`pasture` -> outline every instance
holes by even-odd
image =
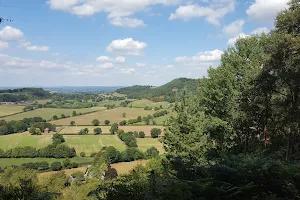
[[[0,117],[3,116],[12,115],[10,114],[18,113],[23,111],[24,106],[14,105],[0,105]]]
[[[110,110],[106,110],[99,112],[92,113],[85,115],[68,118],[63,119],[55,121],[53,121],[54,124],[59,125],[70,125],[70,121],[75,121],[76,125],[92,125],[91,123],[93,119],[98,119],[103,125],[105,120],[110,120],[111,124],[114,123],[118,123],[123,120],[135,119],[139,116],[145,117],[146,116],[151,115],[156,111],[147,111],[143,109],[139,108],[135,108],[119,107],[121,108],[117,108]],[[123,113],[127,113],[125,117],[122,116]]]
[[[165,153],[163,146],[163,144],[158,140],[160,139],[154,138],[137,138],[137,142],[138,146],[139,149],[144,152],[148,149],[152,147],[153,147],[157,148],[160,153],[161,154]]]
[[[3,168],[8,166],[15,165],[19,166],[24,163],[35,162],[40,162],[45,161],[49,163],[50,164],[57,161],[62,162],[66,159],[45,158],[0,158],[0,167]],[[70,158],[70,161],[73,162],[77,162],[80,166],[84,166],[89,164],[92,163],[93,158],[89,157],[73,157],[75,158]]]
[[[37,117],[41,117],[44,119],[48,120],[52,119],[53,116],[56,115],[59,117],[63,114],[67,115],[72,116],[72,112],[76,110],[77,114],[82,113],[86,113],[96,111],[100,111],[106,109],[102,107],[91,107],[93,108],[74,109],[69,109],[51,108],[42,108],[31,111],[26,112],[2,118],[3,119],[8,121],[15,120],[21,120],[25,118]]]
[[[102,130],[102,134],[110,134],[109,130],[110,128],[110,126],[64,126],[66,127],[61,127],[60,131],[57,131],[61,134],[67,134],[65,135],[72,134],[78,134],[81,129],[88,128],[89,130],[89,134],[92,135],[94,134],[94,129],[97,128],[101,128]],[[151,129],[156,128],[158,128],[162,130],[162,134],[163,136],[164,128],[163,126],[119,126],[119,129],[121,129],[125,131],[125,132],[144,131],[146,137],[150,137],[151,135],[150,133]]]
[[[161,105],[163,108],[163,109],[167,109],[169,107],[170,103],[168,102],[154,102],[150,100],[144,99],[140,100],[138,100],[131,103],[128,105],[131,106],[132,104],[132,107],[139,108],[143,108],[147,106],[150,107],[158,107],[158,109]]]

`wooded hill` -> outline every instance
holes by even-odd
[[[0,90],[0,102],[14,102],[31,100],[48,98],[49,97],[51,96],[49,92],[46,91],[41,88],[22,88],[18,89],[14,89]]]
[[[179,78],[175,79],[170,82],[158,87],[146,86],[134,85],[136,86],[127,87],[119,89],[116,92],[123,94],[127,94],[128,98],[137,99],[143,99],[143,98],[155,101],[165,101],[174,102],[175,100],[176,93],[181,90],[186,89],[190,92],[194,93],[196,90],[197,83],[198,79]]]

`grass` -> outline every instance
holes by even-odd
[[[129,106],[132,105],[132,107],[139,108],[144,108],[145,106],[154,107],[158,107],[162,106],[165,109],[169,107],[170,103],[168,102],[154,102],[150,100],[144,99],[140,100],[138,100],[133,102],[129,104]]]
[[[62,129],[58,132],[61,134],[67,134],[65,135],[72,134],[78,134],[81,129],[88,128],[89,130],[89,134],[92,135],[94,134],[94,129],[97,128],[101,128],[102,130],[102,134],[110,134],[109,130],[110,128],[110,126],[64,126],[66,127],[62,127]],[[125,131],[126,132],[133,131],[131,132],[138,131],[136,132],[143,131],[144,131],[146,136],[151,136],[150,131],[154,128],[158,128],[162,130],[162,136],[163,134],[164,127],[162,126],[119,126],[119,129],[121,129]]]
[[[78,113],[85,113],[95,111],[103,110],[106,108],[100,107],[91,107],[93,108],[74,109],[69,109],[51,108],[45,108],[37,109],[32,111],[26,112],[3,118],[4,119],[8,121],[13,120],[21,120],[25,118],[37,117],[41,117],[44,119],[48,120],[52,119],[53,116],[56,115],[59,117],[63,114],[71,116],[73,111],[75,111]]]
[[[51,163],[56,162],[63,162],[65,159],[46,158],[45,158],[0,158],[0,167],[2,168],[13,165],[17,165],[18,166],[22,164],[22,163],[35,162],[40,162],[45,161],[51,164]],[[70,158],[71,162],[76,162],[80,165],[87,165],[91,163],[93,159],[94,158],[86,157],[77,157],[73,158]]]
[[[103,125],[105,120],[110,120],[111,124],[114,123],[118,123],[123,120],[135,119],[139,116],[145,117],[146,116],[151,115],[156,111],[145,111],[144,109],[140,108],[121,108],[121,107],[115,109],[92,113],[85,115],[68,118],[55,121],[53,121],[54,124],[59,125],[69,125],[71,121],[75,121],[76,125],[92,125],[91,123],[93,119],[98,119]],[[121,116],[124,113],[126,113],[126,117]]]
[[[16,113],[22,112],[24,107],[25,106],[13,105],[0,105],[0,117],[3,116],[10,115]]]
[[[92,154],[90,153],[99,152],[103,146],[113,146],[119,150],[119,151],[123,151],[126,148],[123,142],[121,140],[120,141],[116,135],[99,135],[101,136],[93,135],[88,135],[90,136],[84,135],[66,135],[64,137],[66,141],[65,144],[71,147],[74,147],[78,155],[81,152],[85,152],[87,156],[88,155]]]
[[[164,153],[165,153],[163,146],[163,144],[158,140],[160,139],[154,138],[137,138],[137,142],[139,149],[145,152],[148,149],[152,147],[156,147],[161,154]]]

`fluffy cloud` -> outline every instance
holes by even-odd
[[[114,59],[106,56],[101,56],[97,58],[96,61],[103,62],[111,62],[120,63],[124,63],[126,62],[126,58],[122,56],[119,56]]]
[[[236,42],[239,38],[240,39],[246,38],[251,36],[249,35],[247,35],[243,33],[241,33],[241,34],[235,37],[229,39],[227,43],[229,44],[227,45],[234,46]]]
[[[29,51],[37,51],[44,52],[49,51],[49,47],[45,46],[29,46],[25,48]]]
[[[107,48],[107,52],[112,52],[123,55],[140,56],[144,54],[143,50],[147,47],[147,44],[143,42],[133,40],[132,38],[127,38],[123,40],[116,40],[112,41],[110,45]]]
[[[175,58],[175,61],[180,63],[189,62],[194,62],[198,63],[203,62],[215,62],[220,60],[223,53],[221,50],[215,49],[217,50],[210,51],[200,52],[195,55],[196,56],[191,57],[183,56]]]
[[[269,29],[265,27],[260,27],[262,28],[258,28],[252,31],[251,34],[254,35],[261,35],[263,33],[267,34],[268,33],[271,31]]]
[[[144,63],[136,63],[136,67],[145,67],[147,65]]]
[[[173,20],[178,19],[188,20],[193,18],[197,18],[204,17],[208,23],[215,25],[220,25],[220,20],[227,14],[234,11],[235,9],[235,0],[214,0],[210,2],[208,6],[201,6],[198,4],[194,4],[182,6],[178,7],[176,11],[170,15],[169,20]],[[209,1],[204,1],[207,2]]]
[[[239,20],[235,21],[228,25],[223,28],[223,33],[230,37],[236,36],[237,35],[241,33],[242,33],[243,30],[244,20]]]
[[[6,42],[0,41],[0,49],[4,49],[9,47],[9,44]]]
[[[115,26],[125,27],[134,28],[141,26],[146,26],[146,25],[143,20],[141,20],[133,18],[120,17],[116,17],[114,18],[113,18],[109,20],[110,24],[114,25]]]
[[[18,29],[8,26],[4,27],[0,32],[0,39],[5,41],[9,41],[18,40],[22,39],[24,35],[23,32]]]
[[[279,12],[288,7],[287,2],[288,4],[289,0],[255,0],[255,2],[248,8],[246,12],[248,16],[250,19],[259,23],[270,23],[274,22],[276,16]]]
[[[110,69],[114,67],[114,64],[112,63],[105,63],[101,65],[100,64],[100,68],[105,69]]]

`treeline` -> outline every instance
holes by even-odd
[[[36,117],[32,118],[25,118],[22,120],[14,121],[10,121],[0,120],[0,135],[5,135],[22,132],[27,131],[29,127],[39,128],[41,132],[43,132],[45,128],[49,128],[50,130],[55,131],[55,126],[49,123],[46,123],[46,120],[45,120],[40,117]]]
[[[0,102],[17,102],[30,100],[39,99],[43,99],[51,97],[51,94],[41,88],[19,88],[21,89],[16,89],[0,90]]]
[[[62,163],[58,161],[54,162],[50,164],[48,162],[44,161],[40,162],[35,162],[23,163],[22,162],[21,167],[28,169],[42,171],[47,171],[51,169],[53,171],[58,171],[63,169],[67,169],[78,168],[79,166],[79,164],[75,162],[72,162],[68,159],[67,159],[62,162],[64,163]]]
[[[133,132],[129,132],[125,133],[123,130],[119,130],[117,134],[121,141],[122,140],[125,144],[126,146],[131,147],[138,147],[136,138],[135,137],[133,134]]]
[[[197,82],[198,81],[194,79],[182,78],[178,78],[180,79],[175,79],[172,81],[164,85],[159,87],[143,86],[135,86],[118,89],[116,92],[123,94],[126,94],[128,98],[133,99],[147,99],[158,102],[161,101],[175,102],[175,99],[177,91],[183,91],[181,90],[186,89],[189,91],[195,94],[196,90]]]

